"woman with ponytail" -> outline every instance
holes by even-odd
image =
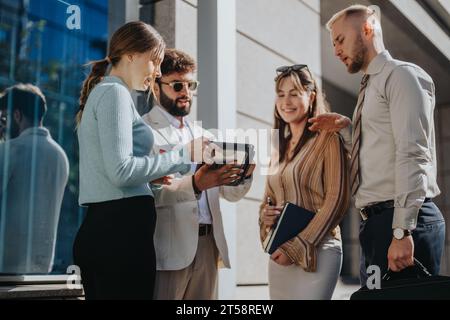
[[[74,245],[74,261],[80,268],[86,299],[152,299],[156,267],[153,237],[156,221],[156,216],[153,195],[149,182],[177,172],[184,174],[190,171],[192,150],[194,142],[181,148],[160,155],[150,156],[154,140],[151,128],[146,125],[137,112],[130,93],[131,90],[146,90],[153,87],[153,83],[160,74],[160,65],[163,59],[165,44],[158,32],[149,25],[142,22],[130,22],[118,29],[111,38],[107,57],[103,60],[92,62],[92,70],[82,86],[80,101],[80,109],[76,118],[80,152],[80,189],[79,202],[81,206],[87,206],[87,215],[77,235]]]
[[[260,236],[263,243],[274,224],[284,203],[290,202],[316,213],[314,217],[305,229],[296,236],[283,244],[272,254],[269,263],[269,289],[271,299],[289,299],[302,300],[331,299],[340,271],[342,260],[342,247],[338,225],[348,208],[350,199],[348,176],[347,157],[344,146],[338,134],[325,132],[316,133],[309,130],[311,124],[307,121],[314,116],[327,112],[328,108],[320,90],[306,65],[292,65],[278,68],[275,80],[276,97],[274,110],[275,122],[274,128],[280,130],[279,155],[271,158],[271,174],[267,178],[265,196],[260,208]]]

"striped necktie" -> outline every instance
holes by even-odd
[[[365,91],[369,79],[369,75],[364,75],[361,82],[360,90],[356,109],[356,113],[353,118],[353,133],[351,159],[351,169],[350,174],[351,190],[353,196],[358,189],[360,183],[359,170],[359,155],[361,136],[361,115],[364,103]]]

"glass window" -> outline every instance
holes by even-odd
[[[30,83],[39,87],[47,99],[47,111],[42,124],[48,131],[55,143],[51,150],[58,150],[55,144],[61,147],[69,162],[69,173],[60,196],[57,191],[64,177],[64,166],[52,162],[51,152],[40,144],[41,139],[34,134],[29,145],[14,143],[12,128],[17,121],[12,101],[2,113],[2,126],[6,128],[0,146],[0,274],[28,274],[65,273],[68,266],[72,264],[72,247],[75,235],[82,221],[84,212],[78,205],[78,149],[74,120],[78,107],[79,92],[88,70],[83,67],[88,61],[105,58],[108,36],[108,0],[0,0],[0,91],[19,83]],[[80,7],[81,28],[69,29],[67,21],[73,21],[67,11],[69,3]],[[57,197],[61,198],[60,207],[54,210],[56,214],[47,213],[59,204]],[[21,186],[20,196],[13,184]],[[23,138],[27,132],[23,131],[19,137]]]

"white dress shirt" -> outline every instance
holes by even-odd
[[[355,196],[355,203],[357,208],[362,208],[375,203],[394,199],[395,206],[393,223],[392,227],[412,230],[416,227],[418,212],[426,198],[432,198],[440,194],[436,179],[437,174],[434,124],[435,90],[434,84],[431,78],[423,69],[413,64],[393,59],[388,51],[384,51],[374,58],[369,65],[367,71],[370,77],[365,93],[365,100],[362,111],[362,127],[359,164],[360,172],[360,184]]]
[[[187,121],[180,121],[165,110],[165,109],[158,105],[156,105],[167,119],[172,126],[176,129],[175,131],[178,136],[180,145],[184,145],[188,143],[194,139],[193,133]],[[209,207],[206,193],[203,191],[198,201],[199,215],[199,224],[212,224],[212,218]],[[191,169],[192,173],[195,173],[197,167],[197,163],[193,163]]]
[[[34,127],[25,130],[16,138],[0,144],[0,273],[25,274],[48,274],[52,269],[56,242],[57,230],[63,196],[69,173],[69,163],[66,155],[62,148],[53,140],[48,130],[43,127]]]

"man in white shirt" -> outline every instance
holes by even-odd
[[[0,133],[6,137],[6,141],[0,144],[0,273],[13,274],[46,274],[51,272],[54,257],[58,223],[63,196],[69,173],[69,163],[66,155],[62,148],[53,140],[48,130],[43,127],[43,118],[46,112],[46,101],[40,89],[32,85],[19,84],[6,90],[0,98],[0,116],[1,120]]]
[[[360,234],[360,240],[362,248],[361,280],[364,285],[367,278],[366,268],[370,265],[378,265],[383,273],[388,269],[398,272],[414,264],[415,257],[433,274],[438,274],[444,246],[445,224],[442,214],[431,200],[441,193],[435,180],[437,175],[434,125],[435,87],[431,77],[417,65],[393,59],[384,48],[379,7],[354,5],[335,14],[328,23],[336,56],[345,64],[349,73],[356,73],[362,71],[364,75],[353,119],[353,132],[352,139],[345,129],[351,122],[349,118],[333,113],[314,118],[311,130],[329,130],[338,131],[350,141],[352,194],[363,219]]]
[[[191,175],[175,177],[170,183],[155,191],[155,201],[157,212],[157,222],[155,234],[155,243],[157,263],[157,270],[155,290],[155,298],[166,300],[203,300],[216,298],[218,270],[219,260],[224,267],[230,268],[227,245],[224,233],[219,202],[220,196],[229,201],[237,201],[244,197],[251,185],[253,166],[249,171],[243,183],[237,186],[226,186],[242,175],[241,169],[233,165],[226,165],[216,170],[211,170],[209,165],[203,165],[198,171],[193,164]],[[212,135],[200,127],[192,124],[187,118],[190,112],[193,94],[199,83],[192,78],[196,67],[195,61],[184,52],[167,48],[161,68],[162,77],[157,79],[154,90],[158,104],[142,118],[153,128],[155,138],[154,153],[164,153],[179,145],[185,144],[195,138]]]

